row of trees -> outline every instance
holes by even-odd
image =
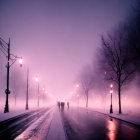
[[[22,101],[23,103],[26,99],[27,85],[27,78],[26,80],[27,76],[26,73],[21,72],[21,69],[20,71],[17,69],[13,69],[13,71],[11,73],[10,82],[11,94],[13,94],[15,106],[17,105],[17,101],[20,102]],[[37,83],[35,81],[31,81],[30,76],[28,79],[28,96],[29,104],[33,104],[34,103],[30,102],[30,100],[34,100],[36,101],[38,96],[38,92],[37,89],[38,91]],[[50,98],[45,90],[46,90],[44,86],[40,86],[39,89],[40,87],[39,93],[40,98],[40,102],[45,103],[47,99],[48,101],[49,99]]]
[[[134,10],[133,17],[129,18],[129,20],[115,28],[116,29],[106,34],[101,36],[101,46],[99,50],[98,48],[98,62],[96,65],[100,66],[96,68],[94,64],[93,67],[95,68],[84,67],[82,73],[81,71],[80,79],[82,87],[83,92],[84,91],[86,98],[86,107],[88,107],[88,103],[89,91],[93,89],[98,84],[103,80],[108,80],[114,83],[115,87],[117,87],[118,95],[119,107],[119,111],[120,115],[122,113],[121,104],[121,93],[122,87],[130,83],[134,78],[136,74],[140,74],[140,3],[138,0],[137,5],[138,6],[134,8]],[[100,73],[104,73],[104,79],[101,75],[99,77]]]

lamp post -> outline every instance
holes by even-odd
[[[8,55],[7,59],[8,57],[7,66],[7,89],[5,90],[6,96],[6,100],[4,112],[5,113],[9,112],[9,108],[8,99],[8,95],[10,94],[9,85],[9,75],[10,63],[9,65],[10,57],[10,40],[9,38],[8,49]]]
[[[42,88],[43,94],[43,103],[44,105],[45,93],[45,88],[44,87]]]
[[[79,106],[79,94],[77,94],[78,102],[78,108]]]
[[[39,108],[39,80],[37,76],[36,75],[35,80],[38,84],[38,98],[37,105]]]
[[[79,88],[79,84],[76,84],[76,88]]]
[[[28,110],[29,109],[28,102],[28,96],[29,82],[29,68],[27,66],[27,77],[26,90],[26,99],[25,110]],[[19,60],[19,61],[21,67],[23,63],[23,59],[21,57]]]
[[[29,68],[27,68],[27,82],[26,95],[26,104],[25,109],[28,110],[29,109],[28,104],[28,94],[29,84],[28,79],[29,81]]]
[[[110,88],[111,99],[110,112],[111,113],[113,113],[112,102],[112,97],[113,89],[113,85],[111,84],[110,86],[111,90]]]
[[[48,98],[48,90],[45,90],[44,95],[45,95],[44,100],[46,101],[45,104],[45,106]]]
[[[10,38],[8,43],[5,41],[0,37],[0,51],[6,56],[7,60],[7,66],[6,64],[7,71],[7,75],[6,90],[5,89],[6,96],[6,100],[5,104],[4,113],[10,112],[9,111],[9,104],[7,103],[9,103],[8,99],[8,95],[10,94],[9,86],[9,82],[10,68],[15,62],[17,59],[20,59],[19,63],[20,61],[20,66],[22,66],[21,60],[22,62],[22,57],[19,57],[15,55],[10,53]],[[10,62],[11,60],[11,64]]]
[[[77,94],[78,102],[78,108],[79,106],[79,94]],[[76,88],[78,89],[79,88],[79,84],[76,84]]]

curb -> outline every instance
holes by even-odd
[[[140,127],[140,124],[137,124],[137,123],[126,120],[113,116],[112,115],[101,112],[95,111],[96,110],[87,109],[90,111],[96,112],[110,117],[118,120],[123,121],[132,125],[134,125],[138,127]]]

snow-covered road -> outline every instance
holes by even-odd
[[[53,117],[54,109],[55,108],[51,108],[39,117],[38,118],[38,119],[31,124],[28,128],[15,138],[15,140],[36,140],[34,139],[39,140],[43,140],[46,136],[47,138],[47,136],[51,122]]]
[[[60,112],[57,107],[51,107],[49,108],[45,108],[39,109],[16,116],[4,121],[0,122],[0,139],[5,140],[9,140],[7,139],[14,140],[12,139],[17,140],[67,140],[66,137],[66,133],[65,133],[61,118],[60,113]]]
[[[0,122],[0,139],[13,139],[17,136],[19,135],[29,127],[39,120],[40,118],[46,114],[46,112],[49,112],[50,108],[46,108],[46,109],[35,110],[27,113],[22,114],[4,121]]]
[[[140,138],[140,127],[108,116],[101,113],[100,113],[82,108],[78,108],[74,107],[62,109],[55,106],[47,108],[41,108],[36,110],[30,111],[12,118],[4,121],[0,122],[0,140],[55,140],[139,140]]]

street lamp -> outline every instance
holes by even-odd
[[[22,56],[19,60],[20,67],[22,67],[23,61]]]
[[[29,84],[28,80],[29,82],[29,68],[27,68],[27,82],[26,95],[26,104],[25,109],[28,110],[29,109],[28,104],[28,94]]]
[[[5,41],[0,37],[0,51],[5,55],[7,59],[7,63],[6,67],[7,69],[7,81],[5,93],[6,93],[6,101],[4,111],[4,113],[10,112],[9,111],[8,96],[10,94],[9,85],[9,78],[10,72],[9,71],[11,66],[15,63],[17,59],[20,59],[20,66],[22,66],[21,61],[22,61],[22,57],[19,57],[11,53],[10,52],[10,38],[8,43]]]
[[[79,106],[79,94],[77,94],[78,102],[78,108]],[[79,84],[76,84],[76,88],[78,89],[79,88]]]
[[[113,89],[113,85],[111,84],[110,86],[111,90],[110,88],[111,99],[110,112],[111,113],[113,113],[112,102],[112,97]]]
[[[79,84],[76,84],[76,88],[79,88]]]
[[[27,77],[26,90],[26,102],[25,109],[28,110],[29,109],[28,102],[28,97],[29,83],[29,68],[27,66]],[[22,56],[19,60],[20,67],[22,67],[23,61]]]
[[[43,103],[44,105],[45,96],[45,92],[46,92],[44,87],[42,88],[43,94]]]
[[[39,107],[39,79],[36,75],[35,80],[36,83],[37,81],[38,85],[38,99],[37,106]]]
[[[79,106],[79,94],[77,94],[78,102],[78,108]]]

